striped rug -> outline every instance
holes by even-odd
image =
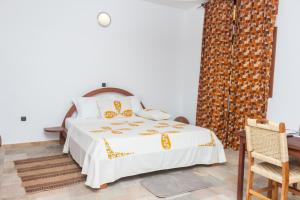
[[[14,161],[18,175],[21,178],[23,187],[27,193],[39,192],[51,190],[60,188],[82,182],[86,180],[86,176],[81,174],[81,169],[73,159],[68,155],[57,155],[53,156],[50,156],[20,160]]]

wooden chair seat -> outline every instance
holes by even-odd
[[[278,166],[266,162],[262,162],[262,163],[255,164],[251,167],[251,171],[252,171],[255,173],[282,184],[283,177],[282,176],[282,168]],[[300,165],[290,163],[289,168],[289,184],[298,183],[300,182]]]

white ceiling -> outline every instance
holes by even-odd
[[[189,9],[198,8],[203,3],[207,1],[208,0],[144,0],[146,1],[158,4],[160,4],[164,5],[178,8],[183,9]]]

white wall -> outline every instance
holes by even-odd
[[[174,115],[184,115],[193,123],[195,123],[198,86],[203,22],[203,9],[185,11],[164,6],[160,6],[138,0],[119,1],[115,0],[93,0],[87,1],[79,0],[49,1],[27,0],[0,0],[0,80],[0,133],[5,144],[47,140],[57,138],[54,136],[46,135],[42,132],[43,127],[59,125],[73,98],[100,86],[102,82],[107,82],[109,86],[120,87],[139,95],[148,107],[158,107],[168,111]],[[289,129],[298,129],[300,122],[300,99],[298,77],[300,73],[300,62],[297,55],[300,51],[300,44],[298,23],[300,15],[297,9],[300,5],[298,0],[280,1],[278,24],[278,40],[274,87],[274,96],[269,102],[268,118],[277,121],[285,121]],[[108,28],[101,28],[96,21],[96,17],[99,11],[108,11],[112,17],[112,25]],[[29,118],[27,122],[20,122],[20,115],[25,115]]]
[[[182,62],[182,49],[182,42],[185,11],[156,5],[138,0],[128,0],[124,1],[116,0],[92,0],[88,1],[78,0],[51,0],[46,1],[34,0],[0,0],[0,7],[0,127],[0,133],[5,144],[47,140],[57,138],[42,131],[44,127],[60,125],[73,97],[79,96],[86,92],[99,87],[102,82],[107,82],[109,86],[119,87],[129,90],[142,98],[146,106],[161,108],[173,114],[181,114],[181,87],[180,69]],[[112,25],[108,28],[101,28],[97,23],[96,18],[99,11],[108,11],[112,17]],[[187,56],[187,75],[193,75],[194,79],[199,76],[193,74],[192,67],[198,72],[198,58],[191,61]],[[20,121],[20,115],[26,115],[28,119],[25,123]],[[189,87],[190,80],[183,79],[185,87]],[[196,45],[189,52],[197,48],[199,40]],[[187,45],[193,41],[188,40]],[[188,29],[193,31],[194,27]],[[194,33],[198,37],[198,33]]]
[[[204,11],[203,7],[198,9],[192,9],[185,12],[184,25],[182,39],[182,56],[178,58],[181,58],[180,67],[181,87],[181,113],[189,119],[190,123],[195,124],[196,116],[197,103],[198,93],[198,86],[200,74],[201,49],[202,45],[202,36],[204,15]]]
[[[287,123],[287,128],[290,129],[298,130],[300,123],[300,81],[299,83],[300,75],[300,29],[299,24],[300,14],[299,10],[300,6],[300,0],[281,0],[279,4],[279,16],[277,21],[278,29],[277,52],[276,58],[275,75],[273,98],[269,100],[268,118],[277,121],[283,121]]]

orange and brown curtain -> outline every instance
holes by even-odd
[[[264,118],[266,117],[270,78],[270,71],[272,60],[273,34],[278,7],[278,0],[239,0],[235,6],[237,11],[234,12],[233,2],[229,0],[215,0],[205,4],[205,12],[204,33],[203,37],[201,71],[199,85],[199,91],[197,111],[197,125],[212,129],[222,141],[225,147],[237,149],[239,142],[239,138],[237,132],[244,129],[246,118]]]
[[[232,42],[232,14],[233,4],[231,0],[216,0],[205,5],[205,14],[203,36],[203,43],[201,65],[200,73],[201,73],[199,84],[198,96],[197,117],[196,121],[198,126],[208,128],[214,131],[222,142],[226,142],[227,116],[228,102],[230,75],[229,77],[230,71],[232,52],[231,54]]]

